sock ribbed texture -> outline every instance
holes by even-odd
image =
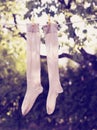
[[[52,114],[53,113],[55,109],[56,101],[58,94],[63,92],[63,90],[60,83],[59,76],[58,61],[58,42],[57,29],[57,25],[52,23],[51,23],[47,25],[43,27],[43,28],[45,35],[46,48],[47,52],[47,60],[48,68],[49,84],[49,91],[48,93],[46,106],[47,112],[48,114]]]
[[[26,92],[22,105],[22,114],[25,115],[28,113],[33,106],[38,96],[42,93],[43,89],[42,85],[41,87],[40,70],[41,72],[40,67],[40,39],[39,28],[38,24],[27,24],[27,88]]]

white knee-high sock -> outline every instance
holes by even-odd
[[[38,24],[27,24],[27,88],[25,96],[23,101],[22,108],[22,114],[25,115],[28,113],[34,104],[37,98],[43,90],[43,87],[41,86],[40,71],[40,39],[39,28]]]
[[[45,28],[43,28],[45,35],[45,40],[46,44],[47,56],[48,72],[49,78],[49,90],[47,100],[46,106],[47,112],[48,114],[52,114],[53,113],[55,109],[56,101],[58,94],[63,92],[63,90],[60,83],[59,76],[58,61],[58,42],[57,29],[57,25],[52,23],[49,24],[43,27]]]

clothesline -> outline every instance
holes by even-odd
[[[81,21],[69,22],[63,23],[66,25],[74,24],[79,23],[86,22],[90,22],[97,21],[97,18],[93,18],[95,19],[89,19]],[[18,24],[10,23],[0,23],[0,25],[4,25],[2,26],[7,25],[14,25],[25,26],[27,24],[25,23],[16,23]],[[39,25],[41,25],[40,23]],[[42,25],[43,25],[43,24],[42,23]]]

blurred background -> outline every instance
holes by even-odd
[[[17,0],[0,0],[0,130],[97,130],[97,0],[25,0],[21,1]],[[26,84],[26,23],[31,23],[33,18],[35,22],[38,22],[40,26],[41,42],[41,81],[44,88],[44,92],[38,98],[34,106],[28,114],[24,117],[22,116],[21,111],[21,106],[25,93],[27,85]],[[60,79],[64,92],[58,96],[57,100],[56,109],[52,115],[47,115],[45,106],[49,85],[48,81],[48,77],[46,55],[46,51],[43,32],[42,28],[48,21],[48,16],[50,15],[51,21],[57,22],[58,26],[59,54],[59,65]]]

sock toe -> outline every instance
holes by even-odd
[[[30,111],[34,104],[37,98],[43,91],[43,87],[39,87],[37,88],[36,88],[29,92],[27,91],[23,102],[22,105],[21,109],[22,113],[23,117],[24,116]]]
[[[53,113],[55,109],[56,104],[56,100],[58,96],[58,93],[56,92],[51,93],[49,92],[47,99],[46,110],[47,108],[47,114],[49,114],[49,115]]]

